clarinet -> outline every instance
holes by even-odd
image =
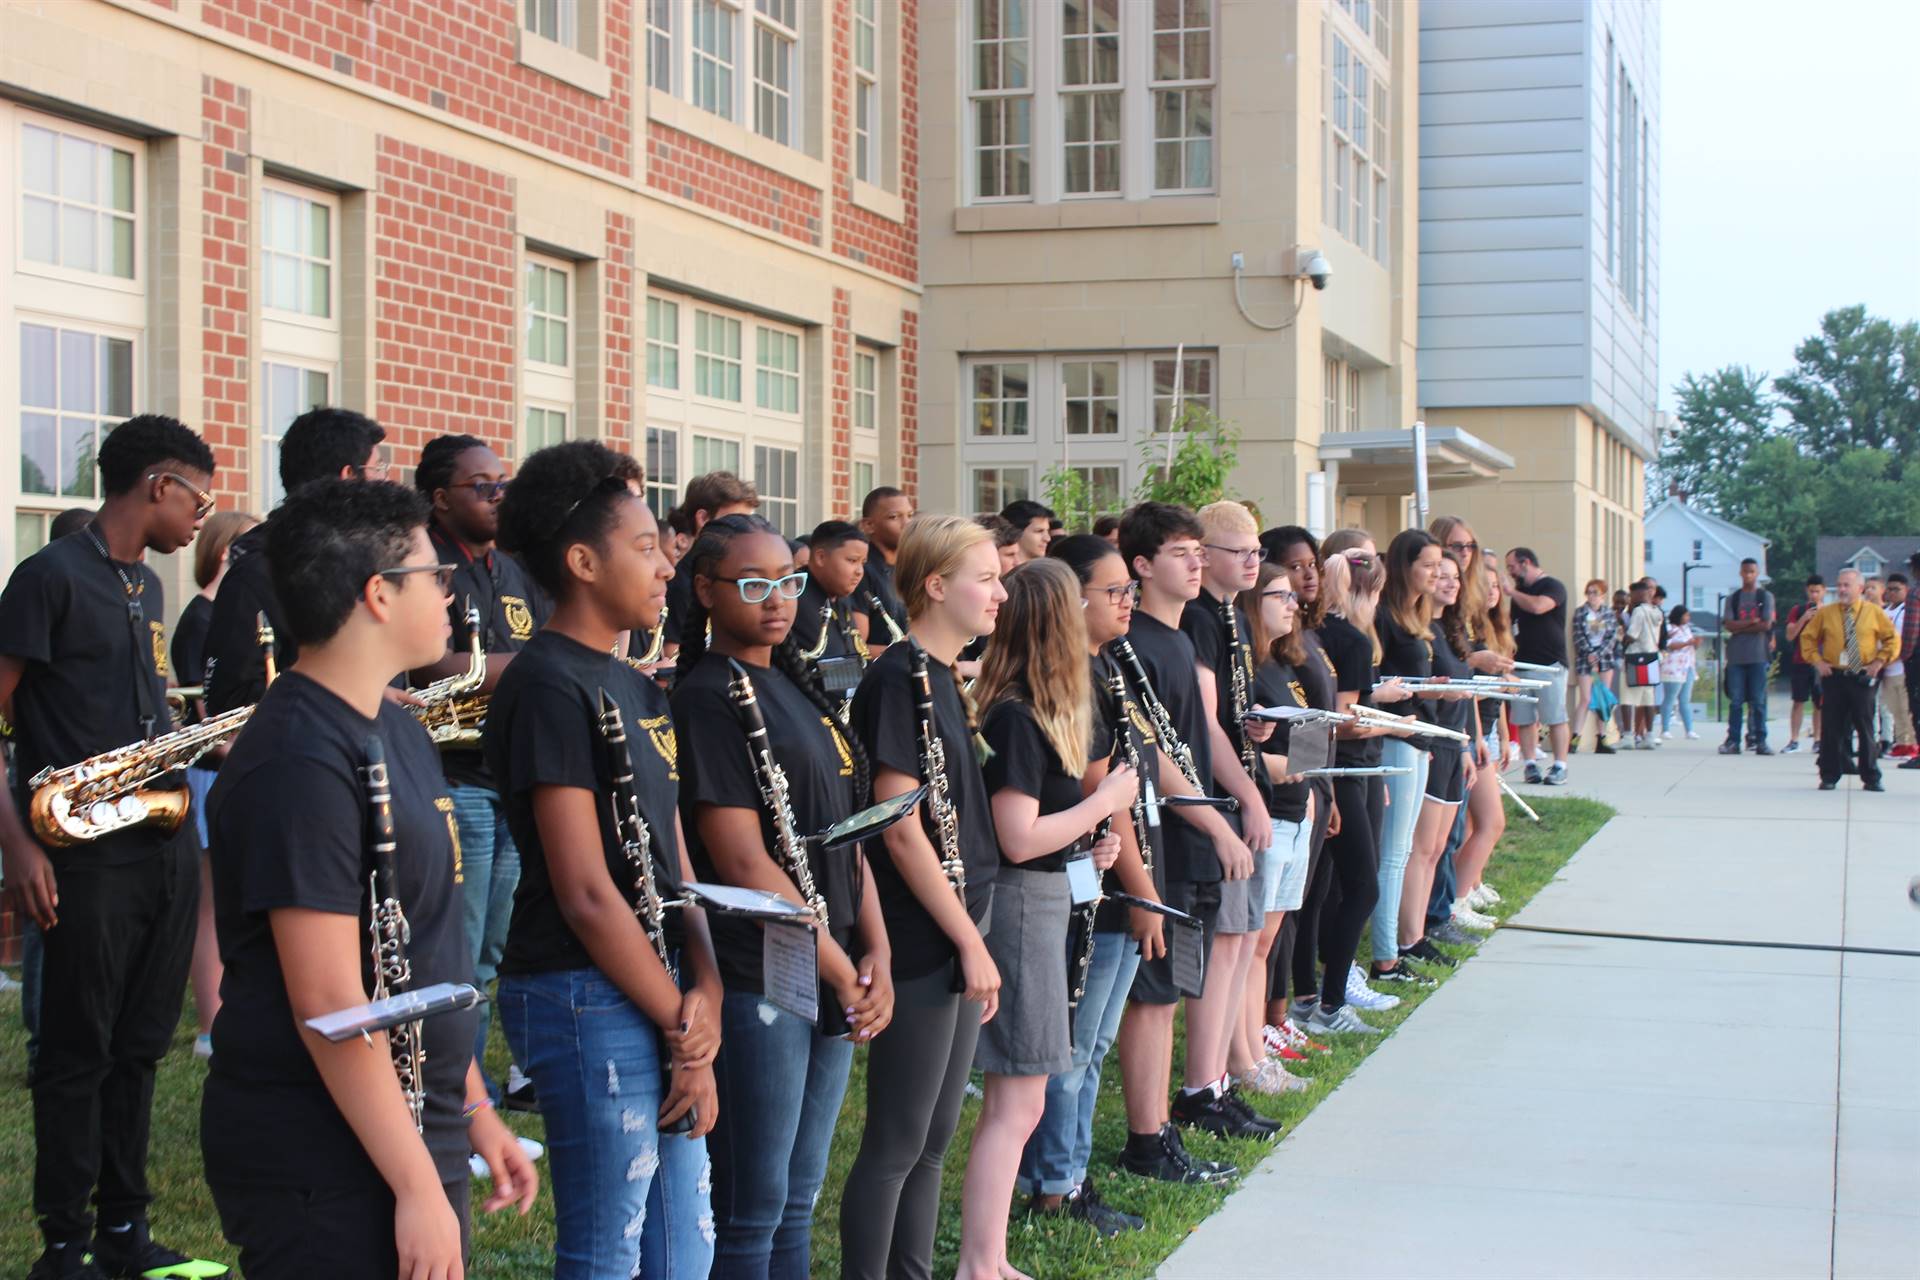
[[[1139,787],[1131,808],[1132,820],[1144,867],[1150,877],[1153,873],[1155,846],[1161,838],[1161,819],[1157,780],[1134,732],[1133,720],[1135,706],[1118,666],[1108,661],[1107,678],[1116,709],[1114,731],[1116,751],[1135,772],[1139,780]]]
[[[937,733],[927,651],[916,641],[910,641],[913,661],[912,671],[917,691],[916,708],[919,719],[919,764],[928,788],[927,801],[934,816],[942,868],[963,904],[966,897],[965,865],[960,851],[958,824],[947,777],[944,745]]]
[[[678,973],[665,937],[665,906],[659,891],[658,876],[651,850],[652,837],[639,807],[623,713],[604,688],[599,691],[599,726],[612,782],[609,795],[615,832],[634,878],[633,885],[637,898],[633,909],[669,978],[678,984]]]
[[[1233,733],[1236,738],[1242,765],[1257,788],[1264,775],[1257,747],[1247,732],[1246,717],[1252,706],[1249,648],[1242,638],[1234,605],[1230,598],[1219,601],[1219,610],[1230,637],[1228,653],[1232,668],[1230,690],[1231,709],[1234,723]]]
[[[396,841],[389,774],[382,739],[376,734],[368,739],[361,771],[368,804],[368,828],[373,864],[369,877],[369,926],[373,979],[373,999],[378,1001],[407,991],[413,974],[407,950],[411,930],[398,897],[395,864]],[[424,1131],[425,1061],[421,1020],[399,1023],[387,1033],[395,1073],[417,1131]]]
[[[821,930],[828,928],[828,906],[824,897],[816,887],[803,840],[798,835],[796,821],[791,807],[789,785],[783,768],[774,760],[766,724],[751,679],[739,662],[729,659],[730,677],[727,690],[742,723],[763,803],[771,816],[777,848],[775,859],[791,878]]]
[[[1158,697],[1134,648],[1125,636],[1113,641],[1114,652],[1129,671],[1161,747],[1175,763],[1197,794],[1206,795],[1206,789],[1200,778],[1190,748],[1180,738],[1166,709]]]

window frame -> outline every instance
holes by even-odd
[[[884,98],[881,80],[881,66],[884,53],[881,0],[852,0],[852,45],[850,59],[853,101],[852,121],[853,175],[856,181],[883,187],[886,174],[883,145]],[[863,39],[868,53],[865,61],[860,57]],[[865,123],[861,120],[864,103]]]
[[[678,504],[681,487],[681,451],[684,432],[679,426],[649,422],[643,429],[642,437],[644,477],[644,497],[658,520],[664,524],[667,514]]]
[[[755,0],[745,23],[751,38],[749,73],[753,98],[750,129],[759,136],[782,146],[792,147],[804,121],[804,99],[801,92],[803,65],[799,11],[795,0]],[[762,121],[763,92],[770,101],[777,131],[769,132]],[[767,60],[784,76],[786,83],[782,86],[763,64],[762,53],[771,48],[777,56]],[[770,7],[785,4],[795,15],[789,23],[770,12]],[[777,54],[784,51],[784,67]]]
[[[691,394],[696,399],[719,404],[744,405],[745,386],[744,373],[744,323],[739,317],[704,306],[694,308],[694,376]],[[721,335],[732,335],[731,345],[723,341],[719,349],[702,348],[702,320],[719,323]],[[735,393],[715,395],[702,387],[711,385],[712,377],[707,371],[716,367],[723,389],[730,385]],[[731,384],[726,376],[731,371]]]
[[[649,395],[660,393],[675,395],[684,394],[679,327],[681,306],[678,300],[650,292],[646,297],[645,378]],[[661,368],[671,361],[672,382],[655,381],[656,355]],[[656,336],[655,318],[666,321],[671,310],[671,335],[667,337]]]
[[[529,365],[538,365],[547,370],[565,370],[570,376],[577,363],[573,349],[577,328],[577,308],[574,292],[577,279],[576,264],[553,256],[530,250],[523,254],[521,273],[521,326],[522,360]],[[559,312],[535,305],[532,284],[536,271],[544,275],[542,297],[551,298],[551,276],[559,275],[563,283],[562,295],[566,301],[566,310]],[[561,325],[563,360],[557,361],[544,357],[536,358],[532,353],[531,330],[536,319],[542,322],[542,351],[551,353],[553,325]]]
[[[143,331],[74,315],[55,314],[15,309],[6,359],[14,375],[9,397],[21,459],[7,479],[7,488],[13,492],[15,515],[43,513],[53,515],[76,505],[97,506],[103,500],[97,466],[98,447],[112,428],[139,412],[142,399],[145,335]],[[55,469],[53,483],[57,491],[64,482],[61,473],[65,419],[90,419],[93,430],[91,442],[94,461],[84,468],[92,493],[44,492],[27,488],[24,475],[27,457],[25,417],[29,411],[52,419]],[[65,407],[60,363],[63,338],[68,334],[90,338],[96,372],[91,392],[96,398],[95,408],[83,412]],[[52,386],[54,404],[27,406],[22,346],[28,326],[52,332],[56,365]],[[100,343],[119,342],[128,343],[128,413],[112,413],[102,401],[101,380],[105,372],[98,367]]]
[[[1321,91],[1323,187],[1322,220],[1325,225],[1381,266],[1390,266],[1391,226],[1388,217],[1392,197],[1391,148],[1395,132],[1391,119],[1392,80],[1369,30],[1355,21],[1354,8],[1367,8],[1364,0],[1330,6],[1331,21],[1321,23],[1323,83]]]
[[[1218,19],[1212,0],[1181,0],[1178,27],[1163,28],[1158,25],[1157,6],[1149,6],[1156,16],[1150,16],[1147,32],[1150,45],[1146,53],[1149,66],[1147,88],[1152,123],[1148,159],[1152,167],[1150,185],[1155,195],[1208,195],[1218,190]],[[1159,178],[1159,150],[1170,143],[1180,148],[1181,174],[1187,173],[1187,148],[1195,137],[1191,130],[1191,101],[1195,94],[1207,94],[1210,131],[1207,136],[1209,182],[1203,185],[1160,186]],[[1162,138],[1159,131],[1158,97],[1168,93],[1179,93],[1182,102],[1181,117],[1184,131],[1176,138]],[[1157,59],[1160,38],[1175,35],[1181,51],[1181,76],[1159,78]],[[1188,77],[1185,56],[1189,32],[1204,31],[1207,45],[1206,76]],[[1205,28],[1187,27],[1189,5],[1196,3],[1205,7]]]
[[[752,480],[760,499],[758,513],[789,539],[804,532],[801,515],[805,499],[800,447],[773,441],[761,441],[751,445],[753,463]],[[769,464],[780,474],[770,475]]]
[[[339,332],[341,328],[341,291],[342,203],[338,193],[300,184],[268,174],[262,179],[255,207],[260,229],[258,239],[260,312],[263,320]],[[323,260],[308,253],[290,253],[270,247],[266,244],[268,196],[291,199],[326,209],[328,214],[329,256]],[[269,260],[275,256],[292,258],[303,267],[324,263],[328,276],[327,315],[318,315],[305,311],[280,308],[270,305]]]
[[[271,416],[274,407],[271,380],[275,370],[288,370],[307,378],[317,376],[326,379],[325,393],[320,403],[332,403],[339,384],[338,360],[330,362],[263,350],[259,361],[258,400],[253,428],[258,446],[254,451],[256,475],[252,479],[263,509],[271,510],[286,498],[281,486],[278,463],[280,443],[284,437],[285,426],[276,428]],[[311,397],[303,393],[297,399],[303,403]],[[295,409],[295,418],[306,409]]]
[[[575,411],[573,406],[534,397],[524,397],[519,428],[522,458],[540,448],[574,439],[576,426]],[[546,420],[539,440],[534,439],[532,417],[535,413],[546,415]],[[560,435],[556,440],[550,436],[551,420],[554,416],[560,417]]]
[[[13,226],[13,263],[15,273],[117,292],[124,295],[144,295],[148,283],[146,152],[144,141],[22,108],[0,112],[7,125],[9,136],[4,152],[14,157],[6,216]],[[60,165],[58,138],[64,135],[112,151],[123,151],[131,157],[133,275],[127,276],[30,259],[27,255],[27,220],[24,204],[29,197],[55,201],[56,238],[62,223],[59,211],[71,207],[90,209],[95,216],[120,216],[120,212],[99,204],[88,204],[27,191],[25,129],[32,128],[55,135],[55,180],[57,185]],[[100,245],[96,230],[95,250]]]

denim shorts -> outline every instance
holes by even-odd
[[[1276,819],[1272,821],[1273,842],[1265,855],[1270,862],[1264,911],[1269,913],[1299,910],[1303,902],[1308,879],[1312,834],[1310,824]]]

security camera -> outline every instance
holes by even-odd
[[[1307,277],[1316,290],[1325,290],[1331,277],[1331,268],[1325,256],[1319,250],[1311,250],[1306,253],[1301,261],[1299,273]]]

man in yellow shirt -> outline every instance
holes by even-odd
[[[1864,598],[1861,574],[1846,568],[1836,578],[1837,600],[1822,607],[1799,635],[1801,659],[1812,665],[1821,682],[1823,717],[1819,759],[1820,790],[1833,790],[1845,768],[1849,735],[1858,734],[1857,769],[1865,791],[1883,791],[1874,740],[1874,683],[1898,651],[1898,639],[1886,612]]]

